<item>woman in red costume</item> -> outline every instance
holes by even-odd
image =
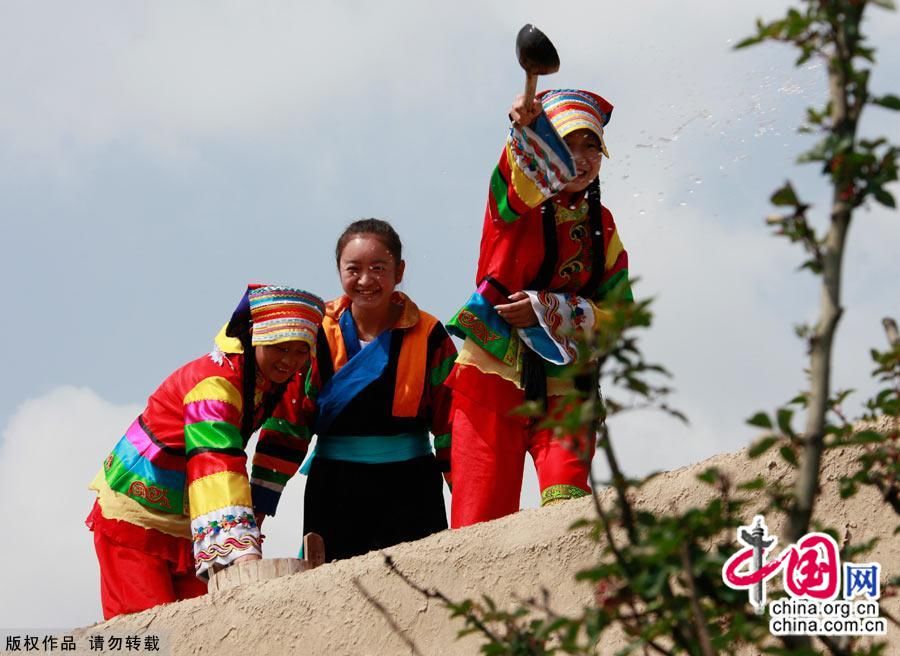
[[[101,573],[101,599],[105,619],[205,593],[209,571],[261,557],[260,525],[263,515],[254,502],[276,484],[282,471],[295,471],[308,446],[308,429],[297,421],[303,388],[302,374],[308,370],[325,306],[319,297],[290,287],[250,286],[226,328],[216,338],[216,350],[179,368],[150,396],[147,405],[103,463],[91,486],[98,496],[86,523],[93,533]],[[253,473],[253,490],[247,475],[245,446],[253,432],[262,427]]]
[[[451,332],[465,339],[451,381],[454,389],[452,527],[460,527],[514,513],[519,507],[525,453],[531,453],[537,472],[542,504],[589,494],[588,474],[594,443],[586,434],[555,437],[550,429],[538,429],[539,420],[509,414],[527,400],[543,400],[546,414],[554,417],[565,411],[560,400],[575,387],[586,390],[594,379],[590,374],[573,378],[563,374],[578,364],[574,337],[578,331],[602,330],[604,299],[631,299],[627,258],[610,211],[600,203],[599,170],[607,152],[603,133],[614,107],[591,91],[555,90],[539,94],[532,104],[519,96],[510,111],[512,124],[506,145],[492,176],[483,228],[475,292],[447,326]]]

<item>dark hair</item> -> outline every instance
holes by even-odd
[[[402,245],[399,235],[387,221],[374,218],[368,218],[355,221],[348,226],[338,239],[335,252],[336,262],[339,267],[342,252],[350,240],[357,235],[372,235],[379,239],[385,247],[394,258],[396,265],[402,260]]]
[[[531,401],[542,401],[547,408],[547,378],[543,360],[533,351],[525,348],[520,377],[520,382],[525,394],[525,399]],[[602,211],[599,175],[590,182],[587,189],[588,215],[590,224],[596,226],[601,232],[597,234],[602,236]],[[530,288],[542,289],[548,287],[555,270],[553,258],[545,258],[534,280],[528,284]],[[543,226],[555,226],[555,208],[553,202],[545,202],[542,207]],[[577,390],[584,391],[586,386],[594,384],[594,380],[578,375],[574,381]],[[600,275],[604,272],[603,268],[594,271],[594,275]]]
[[[247,329],[239,335],[243,350],[242,395],[242,409],[240,430],[243,440],[244,448],[256,429],[255,402],[257,368],[255,348],[252,344],[252,329]],[[262,420],[265,421],[272,413],[283,395],[287,385],[279,384],[266,393],[262,405]]]
[[[599,175],[594,178],[588,189],[589,216],[596,219],[599,225],[602,210],[601,205]]]

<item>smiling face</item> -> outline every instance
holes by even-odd
[[[403,261],[396,262],[394,257],[379,237],[371,234],[359,234],[352,237],[346,244],[340,254],[338,266],[343,290],[355,307],[373,312],[389,311],[391,296],[397,284],[401,283],[405,266]]]
[[[295,340],[269,345],[261,345],[254,347],[258,371],[264,378],[273,383],[280,384],[287,382],[293,375],[306,368],[310,360],[310,346],[305,342]]]
[[[586,189],[598,175],[601,167],[603,152],[603,146],[599,137],[589,129],[580,129],[565,136],[564,140],[573,156],[576,167],[577,177],[568,183],[565,187],[566,192],[580,192]]]

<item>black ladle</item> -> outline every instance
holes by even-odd
[[[520,30],[516,39],[516,51],[518,62],[526,72],[525,101],[531,106],[534,100],[538,76],[550,74],[557,72],[560,65],[559,56],[554,46],[547,36],[532,24],[526,24]]]

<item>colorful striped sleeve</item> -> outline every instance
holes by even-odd
[[[449,472],[451,465],[450,458],[451,436],[451,413],[452,391],[446,382],[455,363],[457,352],[455,345],[443,325],[439,322],[433,327],[428,340],[428,375],[426,383],[428,405],[430,416],[430,428],[434,438],[436,457],[443,472]]]
[[[238,557],[252,553],[261,555],[259,533],[254,517],[249,483],[246,472],[246,456],[239,428],[242,406],[241,394],[231,381],[221,376],[210,376],[200,381],[184,396],[185,444],[187,460],[187,481],[196,574],[205,577],[213,564],[228,565]]]
[[[491,177],[488,211],[494,221],[513,223],[525,213],[561,191],[576,174],[574,162],[564,142],[555,131],[543,112],[532,125],[524,127],[513,125],[501,158]]]
[[[297,471],[306,454],[310,439],[309,423],[312,407],[305,389],[304,378],[296,375],[287,388],[272,416],[266,419],[261,430],[254,455],[251,473],[251,487],[254,511],[274,516],[284,487]]]

